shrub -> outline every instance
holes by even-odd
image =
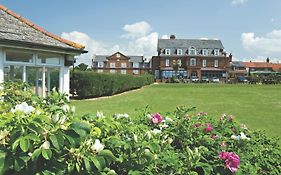
[[[104,116],[101,111],[94,115],[89,114],[81,117],[74,117],[74,108],[69,106],[64,95],[53,91],[51,95],[45,99],[33,98],[32,94],[17,99],[16,103],[12,100],[2,100],[10,105],[2,106],[6,103],[1,103],[2,108],[6,108],[0,114],[0,174],[100,174],[104,175],[125,174],[135,175],[144,174],[157,174],[161,175],[172,174],[185,174],[189,175],[196,174],[221,174],[225,175],[234,173],[241,174],[281,174],[281,151],[277,139],[268,138],[264,133],[249,130],[246,126],[236,122],[233,116],[222,115],[220,119],[216,120],[203,112],[195,114],[193,110],[180,105],[173,113],[162,114],[158,113],[151,115],[146,108],[140,116],[131,117],[126,114],[116,114],[112,116]],[[5,89],[0,92],[4,95]]]
[[[75,72],[72,76],[72,81],[71,88],[73,88],[76,92],[79,98],[87,98],[111,95],[138,88],[142,87],[142,86],[150,84],[154,82],[154,79],[152,75],[148,75],[136,76],[130,75],[110,74],[106,74],[96,73],[89,71],[75,71]]]

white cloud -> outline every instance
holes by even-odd
[[[80,56],[79,56],[75,65],[79,65],[80,63],[84,63],[90,66],[91,66],[92,62],[92,58],[94,53],[105,54],[110,54],[110,51],[114,50],[118,50],[119,46],[117,45],[113,46],[112,48],[108,48],[106,45],[101,42],[96,41],[91,38],[91,37],[84,33],[76,31],[74,31],[69,33],[63,32],[61,35],[61,37],[74,42],[81,44],[85,46],[85,50],[89,51],[88,52],[87,54],[83,54]]]
[[[145,21],[140,21],[142,22],[138,22],[133,24],[126,24],[123,28],[124,31],[128,33],[125,34],[121,36],[125,38],[130,38],[134,39],[140,37],[146,36],[150,31],[151,33],[152,28],[151,28],[150,24],[149,24]]]
[[[168,35],[163,35],[162,34],[161,39],[169,39],[171,37]]]
[[[272,32],[268,33],[264,36],[260,37],[255,36],[255,34],[253,33],[242,33],[241,38],[243,47],[247,50],[256,52],[264,54],[268,54],[281,53],[281,30],[273,30]]]
[[[230,2],[234,5],[237,5],[246,3],[248,0],[232,0],[232,2]]]
[[[116,43],[115,45],[108,45],[100,41],[95,40],[86,34],[81,32],[75,31],[68,33],[65,32],[61,34],[61,37],[86,46],[85,49],[89,52],[86,54],[82,54],[78,59],[76,65],[80,65],[78,64],[83,63],[91,65],[93,56],[95,54],[102,55],[100,54],[110,55],[118,51],[122,52],[126,55],[143,55],[147,58],[157,54],[157,48],[158,32],[151,32],[152,28],[146,21],[142,21],[132,24],[126,24],[122,29],[124,30],[125,34],[122,35],[121,38],[125,39],[125,44],[120,44]]]

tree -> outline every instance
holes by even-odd
[[[88,65],[87,65],[83,63],[82,63],[75,67],[76,69],[82,71],[86,71],[88,69]]]

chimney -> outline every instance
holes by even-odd
[[[174,35],[170,35],[170,39],[176,39],[176,36]]]
[[[267,57],[266,61],[268,64],[270,60],[269,57]]]

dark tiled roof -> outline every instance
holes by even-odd
[[[158,39],[158,49],[168,48],[173,49],[171,48],[180,49],[187,49],[191,47],[195,47],[197,50],[202,49],[224,49],[224,48],[221,41],[219,40],[212,40],[194,39]]]
[[[245,67],[244,62],[240,61],[233,61],[232,63],[231,61],[231,66],[240,67]]]
[[[107,61],[107,58],[113,55],[95,55],[94,60],[95,61],[99,62],[106,61]],[[129,62],[143,62],[143,56],[125,56],[129,58]],[[123,53],[117,52],[121,54]]]
[[[24,18],[8,9],[4,6],[0,4],[0,40],[7,40],[26,43],[31,43],[40,45],[44,45],[54,47],[58,47],[62,48],[79,50],[83,51],[85,47],[81,45],[67,40],[53,34],[47,31],[36,25],[30,21]]]

